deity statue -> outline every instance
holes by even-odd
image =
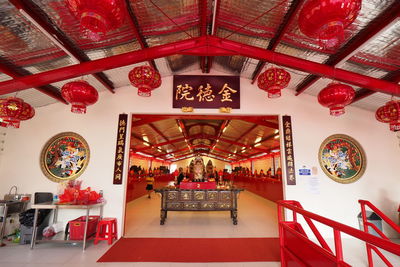
[[[202,157],[198,156],[194,159],[193,172],[193,179],[196,181],[203,180],[204,178],[205,168],[204,163]]]

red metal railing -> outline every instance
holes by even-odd
[[[383,220],[398,233],[400,233],[400,226],[397,225],[374,205],[368,201],[364,200],[358,200],[361,206],[361,210],[363,225],[364,232],[369,233],[369,226],[384,239],[389,240],[389,238],[375,225],[367,220],[366,211],[366,205],[379,216]],[[372,250],[378,255],[387,266],[392,267],[394,266],[387,259],[378,248],[371,244],[366,243],[366,247],[368,259],[369,267],[373,267]]]
[[[372,235],[351,227],[310,212],[303,209],[301,205],[298,201],[284,200],[278,202],[278,212],[281,258],[281,263],[283,267],[292,266],[316,266],[320,267],[331,266],[351,266],[344,261],[341,236],[342,232],[374,246],[385,250],[396,255],[400,256],[400,245],[394,243],[388,240],[381,238]],[[334,254],[315,226],[312,220],[316,221],[333,229],[334,235],[335,252]],[[302,215],[316,237],[320,244],[319,245],[310,240],[297,220],[297,214]],[[293,212],[293,221],[284,220],[284,212],[285,207]]]

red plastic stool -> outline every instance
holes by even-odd
[[[114,237],[117,241],[117,219],[115,218],[104,218],[99,221],[99,222],[97,226],[96,236],[94,242],[95,246],[100,240],[108,240],[108,245],[112,244]]]

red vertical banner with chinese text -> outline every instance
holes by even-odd
[[[287,185],[296,185],[295,167],[294,158],[294,151],[292,133],[292,128],[291,117],[289,116],[282,116],[283,130],[283,143],[284,145],[285,157],[286,175]]]
[[[116,151],[115,156],[114,175],[113,180],[113,184],[122,184],[122,178],[124,162],[125,149],[126,139],[127,126],[128,116],[127,114],[120,114],[119,117],[118,121]]]

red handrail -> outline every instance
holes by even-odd
[[[306,221],[311,219],[330,227],[333,228],[334,232],[336,259],[337,264],[345,266],[345,264],[343,261],[343,256],[341,240],[340,233],[342,232],[359,239],[371,245],[378,247],[396,255],[400,256],[400,245],[384,239],[377,237],[354,228],[332,220],[310,212],[303,209],[300,204],[296,201],[278,201],[278,212],[281,250],[282,266],[286,266],[286,261],[285,256],[282,252],[284,248],[283,231],[284,227],[288,227],[286,226],[287,221],[284,220],[282,211],[284,207],[285,208],[292,210],[293,214],[299,214],[303,216]],[[301,247],[297,249],[302,249]],[[284,252],[288,252],[287,250]]]
[[[367,206],[372,210],[382,219],[398,233],[400,233],[400,226],[397,225],[388,217],[375,206],[370,202],[366,200],[359,200],[358,202],[360,203],[363,223],[364,232],[369,233],[369,227],[370,227],[384,239],[389,240],[389,238],[375,225],[367,221],[366,214],[366,206]],[[367,252],[369,267],[373,267],[372,250],[380,257],[382,261],[384,261],[387,266],[392,267],[394,266],[387,260],[387,259],[374,245],[366,243],[366,248]]]

